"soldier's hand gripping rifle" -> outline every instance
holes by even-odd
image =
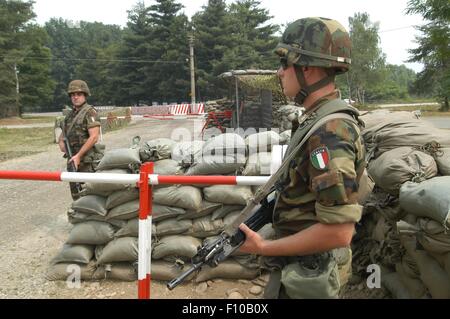
[[[227,258],[245,242],[245,235],[238,227],[242,221],[238,218],[227,228],[218,238],[211,242],[207,242],[198,248],[197,254],[192,259],[192,264],[191,268],[167,284],[168,289],[171,290],[177,286],[193,273],[201,268],[205,264],[211,267],[215,267]],[[275,195],[273,191],[272,193],[265,197],[259,205],[253,205],[251,216],[246,220],[242,222],[248,226],[248,227],[254,231],[258,231],[265,225],[271,222],[273,210],[275,205]]]
[[[65,156],[67,156],[68,160],[70,161],[73,156],[73,154],[69,141],[66,136],[64,131],[64,127],[63,125],[62,130],[64,146],[66,151]],[[69,161],[68,171],[71,172],[77,172],[78,170],[73,161],[71,161],[70,163]],[[79,193],[82,191],[82,187],[80,183],[74,183],[76,188],[77,193]]]

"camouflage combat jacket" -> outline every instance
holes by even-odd
[[[101,122],[96,110],[91,106],[86,103],[76,112],[75,108],[65,117],[64,124],[64,134],[68,139],[72,149],[73,154],[78,153],[82,146],[89,138],[89,129],[92,128],[101,126]],[[68,135],[67,131],[75,120],[77,121],[73,126]],[[77,119],[77,115],[81,112],[85,112],[85,115]],[[84,108],[88,108],[86,112]]]
[[[274,213],[273,223],[278,235],[283,236],[293,234],[318,222],[328,224],[358,222],[362,214],[362,207],[357,203],[359,180],[366,166],[364,145],[358,125],[350,120],[336,119],[328,122],[314,132],[292,161],[278,198],[277,207]],[[316,102],[302,119],[322,108],[327,108],[335,101],[339,101],[336,93]]]

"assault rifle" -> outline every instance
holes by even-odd
[[[65,145],[66,154],[64,154],[68,157],[69,161],[73,157],[73,153],[69,142],[65,135],[63,137],[64,147]],[[69,163],[68,170],[70,172],[76,172],[78,171],[76,167],[74,162],[73,161]],[[74,183],[77,191],[77,193],[80,193],[82,191],[82,187],[80,183]]]
[[[205,264],[211,267],[216,267],[240,247],[245,241],[245,234],[238,228],[231,233],[224,231],[219,237],[211,242],[207,242],[197,248],[197,253],[192,259],[192,266],[178,277],[174,279],[167,284],[168,289],[171,290],[177,286],[193,273],[201,268]],[[253,213],[248,219],[244,221],[244,224],[254,231],[258,231],[265,225],[271,222],[273,210],[275,205],[275,193],[273,192],[262,200],[262,202],[253,209]]]

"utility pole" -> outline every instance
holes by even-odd
[[[194,50],[194,43],[195,39],[193,34],[189,36],[190,54],[190,64],[191,84],[191,95],[192,113],[198,113],[198,109],[196,103],[196,94],[195,75],[195,71]]]

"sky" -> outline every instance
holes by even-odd
[[[380,38],[380,45],[387,58],[388,63],[399,65],[403,64],[417,72],[422,71],[422,65],[418,63],[404,63],[409,57],[408,49],[417,47],[414,41],[419,32],[412,27],[425,23],[420,15],[408,15],[404,13],[408,0],[307,0],[259,0],[263,8],[267,9],[273,18],[270,22],[281,25],[303,17],[318,16],[336,19],[348,29],[348,18],[359,12],[367,12],[372,22],[379,22]],[[106,0],[35,0],[34,10],[37,15],[36,22],[42,25],[52,17],[59,17],[74,21],[104,22],[106,24],[115,24],[126,27],[127,19],[127,10],[131,9],[139,0],[122,0],[118,1]],[[209,2],[205,0],[177,0],[186,7],[182,10],[189,18]],[[154,4],[155,0],[143,0],[147,6]],[[228,0],[227,4],[234,1]]]

